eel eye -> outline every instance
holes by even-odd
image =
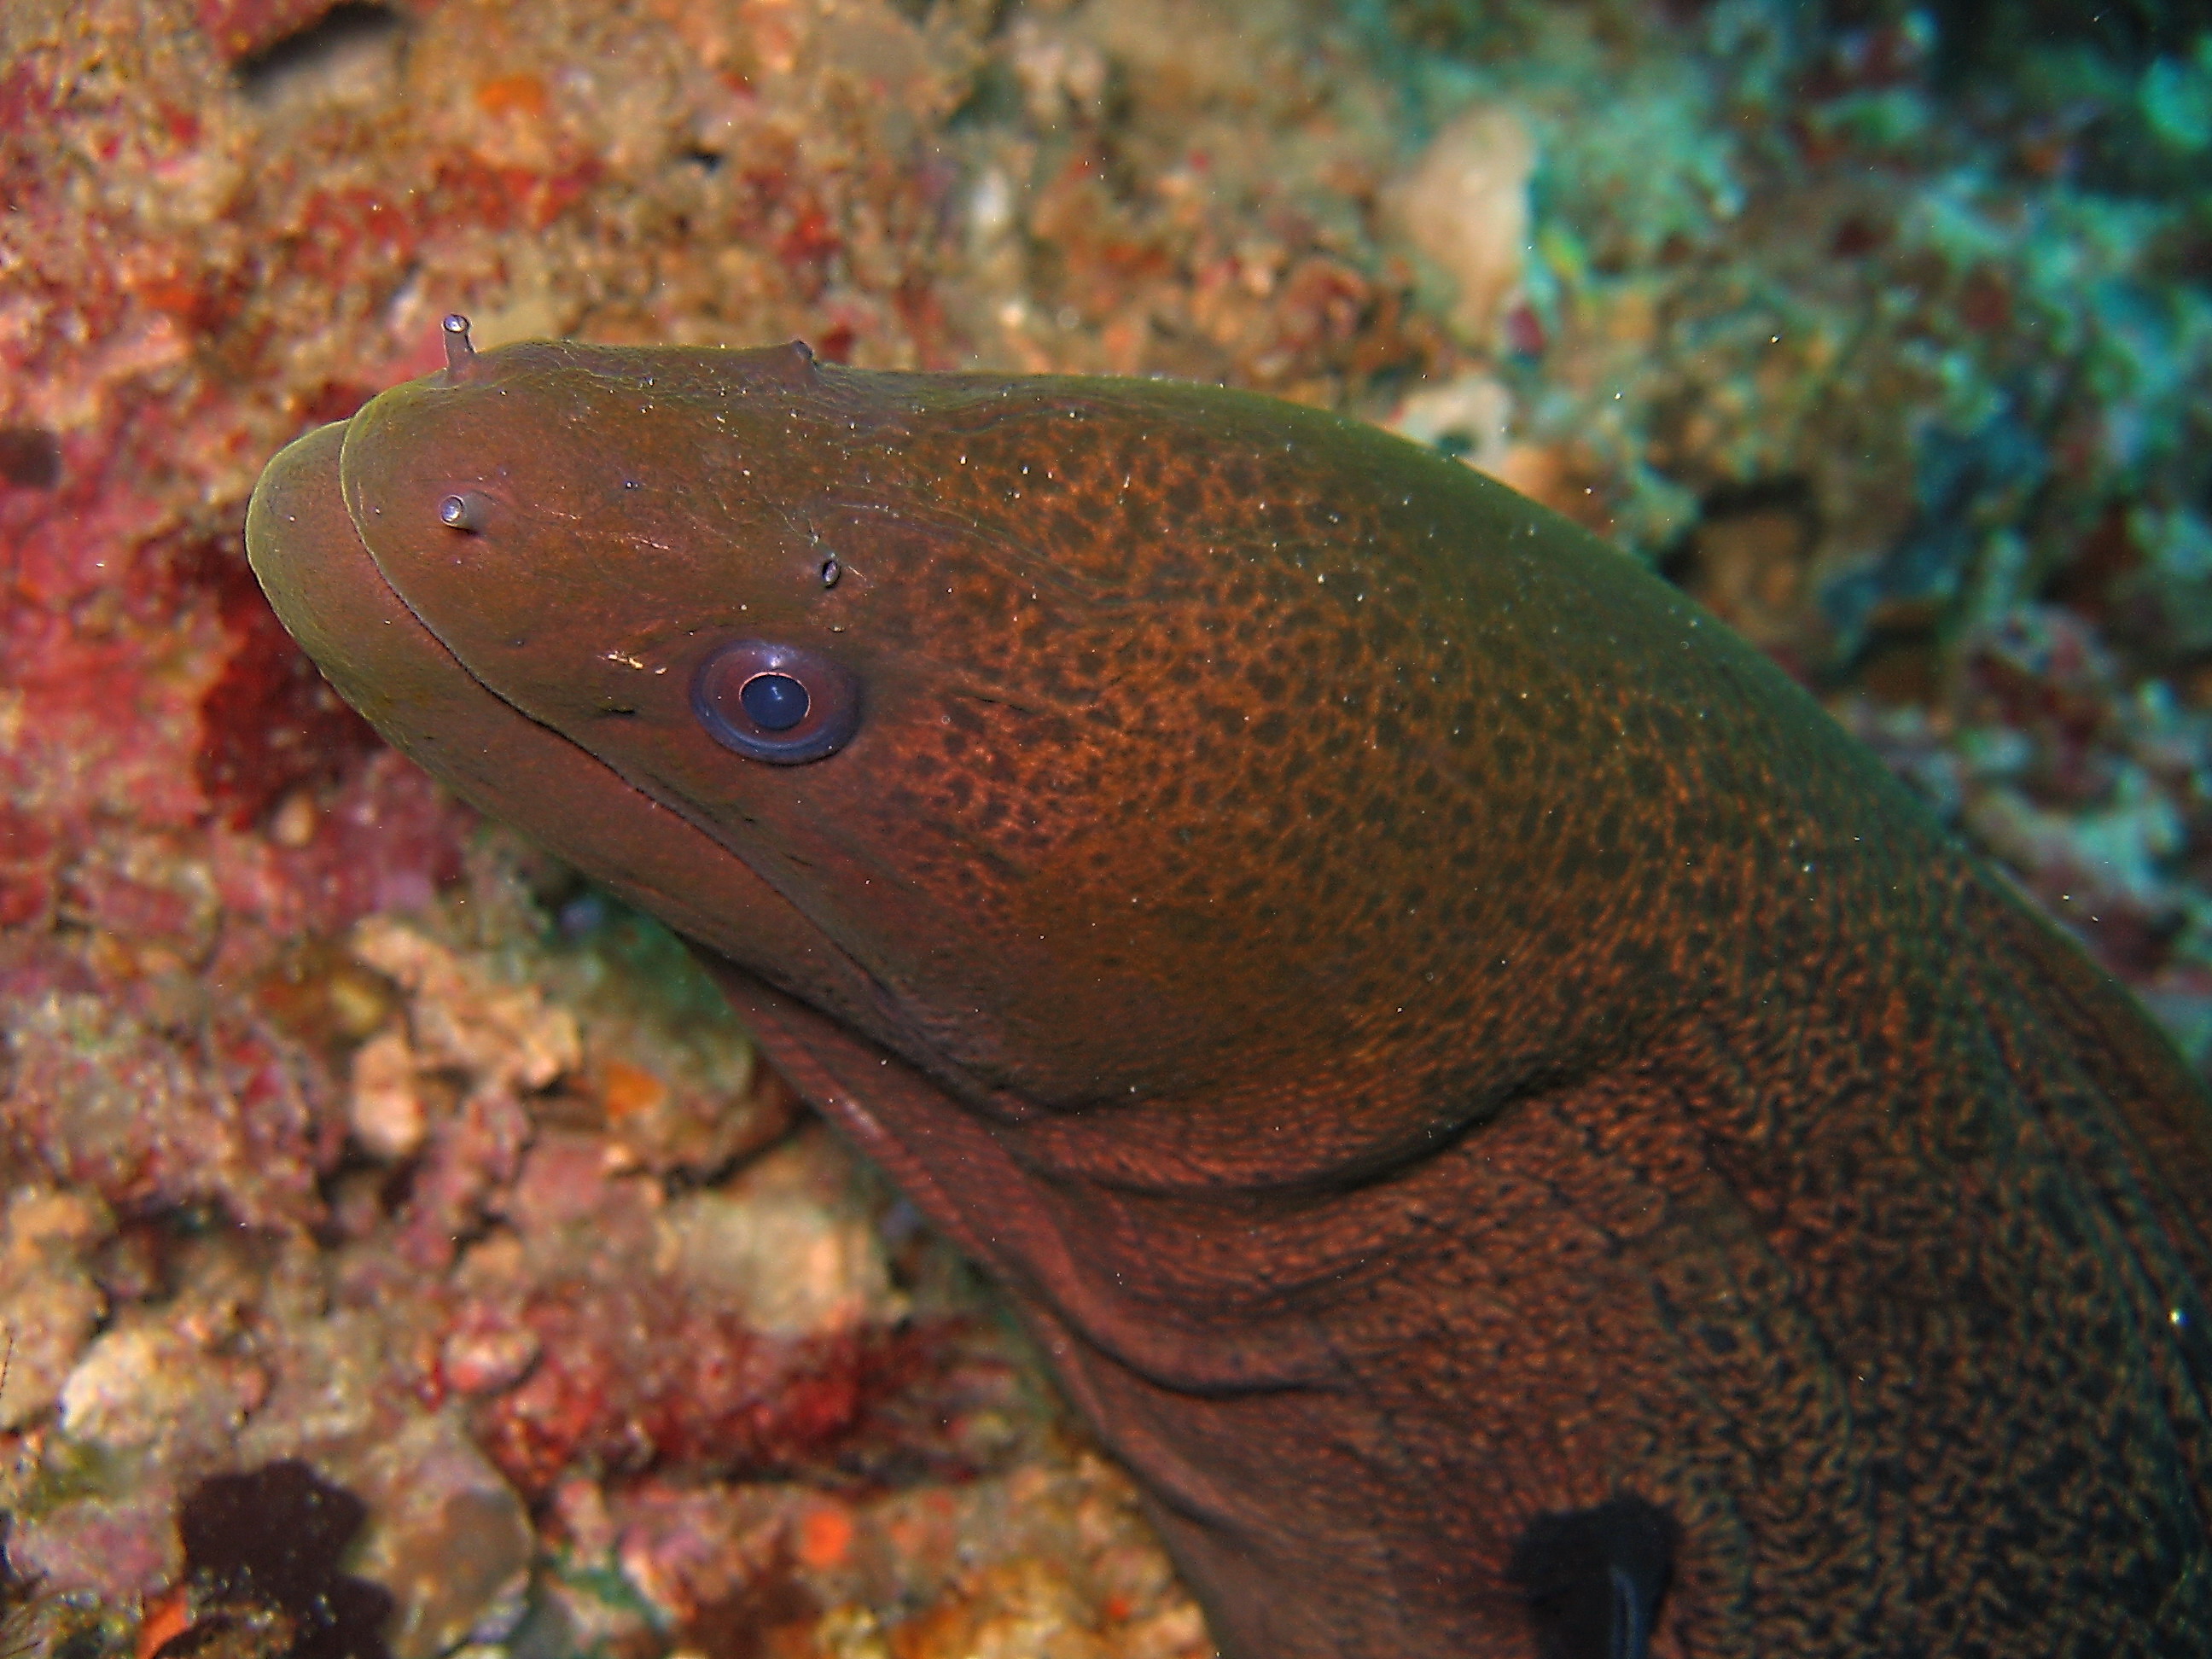
[[[724,644],[702,660],[693,678],[690,698],[695,713],[709,737],[747,759],[792,765],[820,758],[845,745],[860,725],[860,684],[848,671],[827,658],[802,647],[757,640],[742,640]]]

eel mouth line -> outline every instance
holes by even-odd
[[[641,787],[566,732],[530,714],[473,671],[389,580],[344,500],[342,467],[350,422],[325,426],[298,439],[267,469],[249,505],[246,532],[250,562],[278,617],[343,699],[366,716],[387,741],[488,817],[506,818],[592,879],[678,919],[678,931],[801,999],[864,1016],[867,1036],[895,1054],[913,1048],[914,1025],[890,987],[756,864],[682,806]],[[757,938],[718,937],[711,891],[719,884],[731,910],[750,909],[763,919]],[[686,860],[730,860],[736,870],[702,883]],[[822,984],[809,990],[802,959],[813,957]]]

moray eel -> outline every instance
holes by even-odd
[[[249,509],[250,556],[277,611],[341,692],[423,766],[694,940],[775,1065],[1000,1284],[1041,1338],[1067,1395],[1131,1470],[1230,1659],[1597,1659],[2212,1653],[2212,1112],[2202,1087],[2126,995],[1966,854],[1783,674],[1685,598],[1581,531],[1459,464],[1351,421],[1231,392],[1158,382],[860,372],[817,363],[802,346],[735,352],[530,343],[476,355],[451,319],[448,366],[296,442],[270,464]]]

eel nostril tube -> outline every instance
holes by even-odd
[[[453,531],[471,534],[481,532],[488,524],[492,514],[492,504],[489,497],[477,491],[465,491],[444,497],[439,503],[437,512],[441,521]]]
[[[449,380],[459,380],[467,378],[475,363],[477,356],[470,334],[470,321],[464,314],[448,313],[441,321],[447,362],[446,372]]]

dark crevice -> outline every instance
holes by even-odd
[[[241,91],[251,100],[265,100],[295,80],[313,77],[362,46],[403,35],[410,25],[405,15],[395,8],[369,0],[343,0],[312,24],[240,60],[233,70]]]
[[[33,489],[52,489],[60,483],[62,473],[62,452],[58,434],[40,427],[0,427],[0,484]]]
[[[192,1623],[158,1650],[161,1659],[242,1650],[282,1652],[290,1659],[390,1659],[382,1631],[394,1607],[392,1597],[379,1585],[347,1575],[340,1563],[368,1515],[360,1498],[325,1480],[304,1462],[284,1459],[249,1473],[211,1477],[195,1487],[179,1509],[178,1527],[191,1590]]]

